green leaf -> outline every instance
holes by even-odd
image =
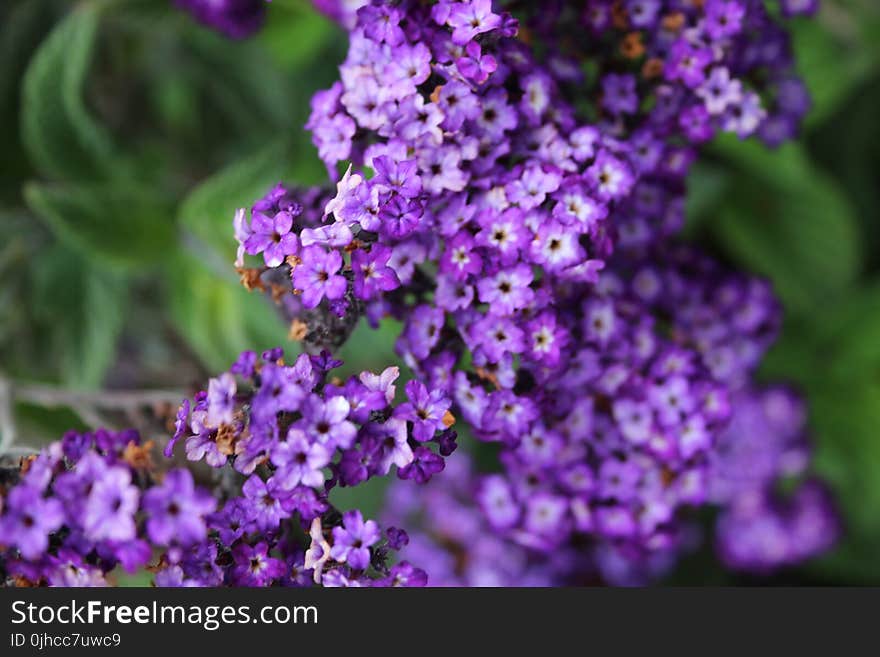
[[[327,48],[334,38],[343,43],[346,37],[340,33],[340,29],[329,19],[304,2],[287,3],[282,1],[276,1],[271,6],[266,24],[259,34],[258,39],[265,44],[269,52],[277,62],[289,70],[307,66],[311,67],[315,62],[314,55]]]
[[[867,380],[880,381],[880,282],[875,281],[854,292],[817,319],[814,330],[816,334],[816,353],[821,354],[830,375],[843,384]]]
[[[64,385],[76,388],[96,387],[100,384],[116,353],[116,343],[124,323],[128,295],[125,278],[116,273],[99,268],[60,245],[55,245],[42,255],[39,268],[35,270],[34,297],[31,301],[36,312],[51,325],[50,338]]]
[[[4,152],[0,162],[0,190],[5,194],[18,191],[18,182],[26,173],[26,162],[20,142],[18,112],[20,101],[20,81],[31,55],[36,48],[43,34],[47,30],[50,17],[44,0],[32,0],[0,8],[0,143],[4,144]]]
[[[220,277],[205,265],[202,258],[181,254],[174,262],[169,263],[168,280],[168,307],[173,324],[206,366],[215,371],[227,368],[240,352],[247,349],[258,351],[277,346],[287,346],[286,328],[268,301],[257,293],[249,293],[232,277]]]
[[[857,220],[851,204],[832,178],[811,164],[799,144],[790,144],[777,151],[767,151],[759,144],[721,139],[715,148],[739,170],[727,194],[720,200],[716,217],[707,225],[728,255],[747,269],[769,277],[788,310],[797,313],[808,313],[838,298],[856,278],[862,267],[863,258]]]
[[[25,198],[29,207],[45,221],[59,239],[73,247],[89,258],[99,258],[109,265],[120,267],[147,267],[168,256],[176,244],[171,203],[161,201],[156,190],[114,187],[106,185],[59,186],[33,183],[25,187]]]
[[[816,444],[815,465],[818,474],[831,485],[843,513],[844,527],[844,540],[841,547],[817,565],[817,568],[837,577],[850,577],[861,583],[868,577],[880,582],[880,562],[876,559],[880,549],[880,481],[877,475],[880,469],[880,384],[864,386],[829,386],[812,390],[810,397]]]
[[[837,16],[844,16],[848,24],[843,25],[827,12],[822,14],[819,20],[798,21],[792,30],[793,44],[797,65],[797,71],[804,79],[813,101],[813,108],[806,120],[808,126],[820,124],[828,115],[835,111],[857,85],[878,69],[877,42],[862,30],[871,23],[853,23],[859,18],[856,13],[845,14],[838,11]]]
[[[700,228],[729,189],[730,175],[724,168],[710,163],[696,162],[692,168],[688,177],[686,201],[686,234],[691,234]]]
[[[83,100],[83,88],[93,53],[99,21],[99,4],[82,3],[75,6],[42,43],[28,67],[24,78],[21,117],[21,127],[23,143],[35,167],[47,176],[66,179],[92,179],[103,176],[120,176],[124,172],[109,134],[91,115]]]

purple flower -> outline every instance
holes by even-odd
[[[217,427],[223,424],[231,424],[233,420],[233,415],[235,404],[236,382],[231,373],[224,373],[218,377],[210,379],[207,397],[207,424],[211,427]]]
[[[41,491],[28,486],[16,486],[9,493],[5,501],[6,512],[0,519],[0,542],[13,545],[18,548],[22,556],[27,559],[37,559],[44,553],[48,546],[50,534],[61,527],[65,518],[62,505],[54,498],[43,499]]]
[[[383,193],[394,193],[405,199],[411,199],[417,196],[421,191],[421,180],[417,173],[417,162],[413,160],[397,161],[388,156],[384,155],[373,159],[373,165],[376,175],[371,182]]]
[[[306,486],[319,487],[324,483],[324,475],[322,469],[330,463],[332,453],[321,443],[310,443],[305,433],[299,429],[292,427],[288,431],[286,440],[277,444],[272,451],[271,457],[272,463],[279,467],[276,477],[283,487],[287,489],[292,489],[301,484]]]
[[[284,575],[286,568],[282,560],[269,556],[269,545],[264,541],[251,546],[246,543],[240,543],[235,546],[232,551],[234,562],[234,569],[233,573],[237,583],[242,586],[255,587],[261,587],[266,586]]]
[[[426,387],[421,382],[413,380],[406,384],[406,393],[409,401],[399,406],[395,412],[395,416],[413,422],[413,436],[415,440],[422,442],[432,439],[437,430],[444,426],[445,418],[452,401],[440,390],[434,390],[429,393]]]
[[[388,261],[392,254],[391,248],[376,244],[369,253],[359,250],[352,253],[352,268],[354,272],[354,293],[360,298],[366,300],[373,298],[382,292],[386,292],[395,289],[400,286],[400,282],[395,271],[388,266]]]
[[[745,8],[739,0],[708,0],[705,7],[705,28],[710,37],[714,39],[721,39],[733,36],[740,32],[745,14]]]
[[[377,524],[373,520],[364,521],[360,511],[355,510],[343,513],[343,527],[333,527],[333,545],[330,552],[330,557],[341,563],[347,563],[353,570],[364,570],[370,565],[370,552],[369,548],[379,540],[381,536]]]
[[[258,475],[252,475],[247,479],[242,488],[244,496],[248,502],[250,514],[255,524],[263,531],[276,531],[281,521],[291,515],[285,508],[282,501],[287,495],[285,490],[277,479],[273,477],[266,483]]]
[[[379,375],[366,371],[360,374],[359,380],[368,390],[381,392],[389,405],[393,402],[396,392],[396,387],[394,383],[399,377],[400,373],[397,367],[388,367]]]
[[[171,458],[175,444],[183,437],[189,427],[188,423],[190,410],[190,403],[188,399],[184,399],[181,404],[177,412],[174,425],[174,433],[163,451],[165,458]]]
[[[128,541],[135,537],[136,530],[134,515],[138,509],[139,495],[137,488],[131,484],[131,474],[127,468],[114,466],[106,469],[91,486],[91,490],[84,504],[82,515],[83,529],[90,540]]]
[[[409,542],[409,536],[405,530],[395,527],[388,527],[386,534],[389,547],[394,550],[399,550],[406,546]]]
[[[489,304],[489,311],[494,314],[501,315],[509,315],[525,307],[532,301],[534,294],[529,286],[534,278],[531,269],[524,265],[519,265],[511,269],[498,272],[494,277],[480,280],[477,286],[480,301]]]
[[[342,258],[337,251],[327,252],[323,247],[311,246],[304,249],[302,253],[302,261],[293,269],[292,280],[294,287],[302,291],[302,301],[304,306],[308,308],[316,308],[325,296],[331,300],[341,299],[347,290],[347,283],[345,278],[337,273],[342,266]]]
[[[638,110],[639,100],[636,90],[636,77],[630,74],[609,74],[602,79],[603,94],[603,108],[614,114],[634,114]]]
[[[422,587],[427,585],[428,581],[428,575],[424,570],[414,567],[408,561],[404,561],[393,566],[389,572],[388,576],[382,581],[382,585],[393,587]]]
[[[712,62],[713,56],[711,50],[704,48],[696,48],[684,40],[679,40],[672,46],[667,64],[664,70],[667,78],[671,80],[681,80],[688,88],[695,88],[705,80],[705,68]]]
[[[471,0],[466,2],[459,2],[451,3],[449,14],[446,20],[449,26],[453,28],[452,39],[454,43],[461,45],[466,44],[479,34],[498,28],[501,23],[501,17],[493,13],[491,0]]]
[[[464,280],[467,276],[479,273],[482,268],[482,260],[475,248],[474,240],[468,233],[463,231],[456,234],[447,244],[440,262],[440,271],[453,277],[457,280]]]
[[[461,74],[466,78],[477,84],[483,84],[488,78],[497,68],[497,63],[495,58],[491,55],[487,54],[483,54],[480,45],[475,41],[470,41],[465,48],[463,56],[456,60],[456,66]]]
[[[380,444],[380,462],[378,470],[380,474],[387,474],[392,464],[397,465],[400,469],[407,466],[414,460],[413,452],[408,442],[408,433],[406,420],[391,417],[383,426],[385,432]]]
[[[158,544],[167,545],[174,543],[188,545],[203,540],[206,535],[205,516],[214,510],[216,502],[207,492],[196,489],[191,473],[187,470],[177,469],[169,472],[160,486],[150,489],[143,497],[143,509],[148,513],[147,530],[151,540]]]
[[[413,451],[413,458],[410,464],[398,470],[398,477],[404,480],[413,479],[416,483],[423,484],[429,481],[433,475],[442,472],[445,467],[445,462],[442,457],[437,455],[427,447],[423,446],[418,446]]]
[[[271,217],[261,212],[254,212],[252,216],[249,236],[243,241],[244,249],[248,254],[255,255],[262,253],[266,266],[271,267],[276,267],[284,262],[286,256],[293,255],[299,251],[299,241],[296,234],[292,233],[293,215],[287,211],[281,211]]]
[[[378,42],[385,42],[391,46],[396,46],[402,43],[405,35],[399,25],[402,15],[398,8],[382,5],[377,6],[368,4],[358,9],[357,14],[360,23],[365,26],[365,33],[368,38]]]
[[[313,394],[304,402],[302,428],[309,437],[331,448],[338,447],[345,449],[351,446],[357,431],[355,425],[347,419],[350,411],[350,404],[343,396],[334,396],[322,401],[320,397]]]

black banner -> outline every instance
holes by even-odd
[[[877,590],[799,589],[466,589],[111,589],[0,589],[0,656],[75,651],[132,653],[153,650],[178,652],[191,645],[201,650],[237,650],[316,649],[315,655],[359,654],[383,649],[392,654],[432,648],[471,650],[487,641],[494,649],[532,645],[581,651],[638,646],[667,654],[698,642],[704,650],[737,645],[748,650],[770,647],[764,642],[773,635],[786,637],[786,655],[796,646],[829,647],[855,642],[859,631],[870,631],[880,600]]]

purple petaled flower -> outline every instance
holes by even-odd
[[[399,587],[423,587],[427,585],[428,581],[428,574],[423,570],[415,567],[407,561],[403,561],[393,566],[389,572],[388,576],[382,580],[382,586]]]
[[[511,269],[499,271],[493,278],[479,280],[478,287],[480,301],[489,304],[489,312],[498,315],[509,315],[525,307],[532,301],[534,294],[530,287],[533,277],[531,269],[524,265],[519,265]]]
[[[609,74],[602,79],[603,95],[602,104],[605,109],[614,114],[634,114],[638,109],[639,100],[636,90],[636,77],[630,74]]]
[[[721,39],[734,36],[739,33],[742,28],[742,22],[746,12],[745,8],[740,0],[707,0],[705,7],[705,28],[710,37],[714,39]]]
[[[188,399],[184,399],[181,404],[176,415],[174,426],[174,433],[163,451],[165,458],[171,458],[175,444],[183,437],[189,427],[188,423],[190,410],[190,403]]]
[[[395,289],[401,285],[396,272],[387,264],[392,254],[391,248],[376,244],[369,253],[359,250],[352,253],[352,268],[354,272],[354,293],[361,299],[368,300],[382,293]]]
[[[388,527],[386,534],[389,547],[394,550],[399,550],[406,546],[409,542],[409,538],[407,533],[405,530],[395,527]]]
[[[299,429],[292,427],[288,430],[286,440],[277,444],[272,451],[271,462],[279,468],[275,476],[282,486],[287,489],[292,489],[301,484],[306,486],[319,487],[323,484],[325,479],[322,469],[330,463],[332,453],[322,444],[317,442],[311,443],[305,433]]]
[[[778,328],[778,311],[766,286],[726,274],[706,257],[672,242],[686,218],[686,177],[701,145],[722,130],[776,144],[795,134],[810,102],[794,74],[789,38],[762,3],[737,0],[673,3],[656,0],[591,0],[584,6],[563,2],[552,12],[523,4],[470,0],[427,3],[375,1],[359,12],[333,10],[349,27],[349,50],[336,83],[313,99],[308,128],[332,179],[347,166],[333,198],[325,190],[299,191],[300,203],[281,187],[253,206],[250,215],[291,212],[302,251],[259,280],[276,282],[292,266],[294,290],[271,289],[288,317],[308,325],[307,348],[315,351],[344,338],[361,313],[375,326],[385,316],[404,324],[395,349],[420,383],[407,384],[408,401],[395,410],[393,377],[369,375],[340,382],[315,360],[307,376],[291,373],[278,352],[256,365],[237,386],[230,424],[211,427],[227,407],[200,397],[192,413],[193,448],[277,487],[268,500],[304,526],[318,519],[304,567],[325,585],[368,585],[367,575],[328,556],[337,515],[326,513],[333,488],[357,485],[398,466],[398,478],[424,482],[441,469],[453,448],[448,398],[452,393],[476,440],[497,443],[499,474],[461,486],[457,496],[479,504],[451,503],[449,494],[422,500],[427,531],[406,545],[405,558],[435,565],[438,583],[575,582],[598,577],[609,583],[641,583],[663,574],[688,542],[683,509],[713,500],[738,536],[740,495],[769,490],[793,460],[806,468],[802,448],[778,459],[771,441],[763,441],[760,484],[726,481],[723,455],[735,461],[724,429]],[[798,523],[774,510],[754,515],[761,524],[790,536],[827,531],[822,514],[805,510]],[[259,233],[239,216],[234,223],[240,244]],[[240,534],[224,519],[217,527],[241,540],[257,529],[252,522]],[[364,558],[386,575],[383,545]],[[589,34],[584,39],[569,39],[575,15]],[[325,449],[312,467],[307,464],[315,444]],[[743,540],[745,556],[763,538]],[[274,551],[278,532],[263,530]]]
[[[16,546],[25,559],[37,559],[44,553],[48,546],[50,534],[61,527],[65,518],[62,506],[55,498],[44,499],[41,491],[28,486],[16,486],[9,493],[5,500],[5,514],[0,517],[0,543]]]
[[[360,511],[355,510],[343,513],[343,527],[333,527],[333,545],[330,552],[331,558],[341,563],[345,563],[354,570],[364,570],[370,565],[370,547],[380,539],[381,535],[377,524],[373,520],[364,521]]]
[[[216,503],[210,494],[195,487],[191,473],[187,470],[177,469],[168,472],[162,484],[149,490],[143,497],[143,508],[148,514],[147,529],[150,539],[157,544],[164,545],[176,544],[187,545],[203,540],[207,533],[205,516],[214,511]]]
[[[347,419],[350,411],[350,403],[342,396],[334,396],[324,400],[313,394],[306,401],[303,408],[303,417],[301,424],[306,436],[332,448],[336,447],[345,448],[350,447],[355,437],[357,430],[354,424]]]
[[[337,300],[343,297],[347,288],[347,282],[345,278],[337,273],[342,266],[342,256],[336,251],[327,252],[322,246],[311,246],[304,249],[302,253],[302,261],[293,269],[292,280],[294,287],[302,291],[302,301],[304,306],[308,308],[316,308],[325,296],[331,300]]]
[[[232,424],[235,404],[236,382],[231,373],[224,373],[218,377],[210,379],[207,396],[207,425],[211,427],[217,427],[223,424]]]
[[[136,530],[134,515],[138,509],[139,495],[137,488],[132,485],[130,471],[126,468],[114,466],[103,471],[92,485],[90,493],[84,503],[82,514],[82,522],[86,536],[92,540],[128,541],[135,537]]]
[[[462,56],[456,60],[456,66],[461,74],[466,78],[477,84],[483,84],[488,78],[497,68],[497,63],[495,58],[491,55],[483,54],[479,44],[475,41],[471,41],[467,45]]]
[[[469,0],[471,1],[450,3],[449,15],[446,19],[447,24],[453,28],[452,39],[455,44],[465,45],[478,35],[500,27],[501,23],[501,17],[493,13],[491,0]]]
[[[399,406],[395,412],[395,416],[409,421],[413,423],[413,436],[415,440],[422,442],[431,440],[438,429],[445,428],[447,413],[451,405],[451,400],[440,390],[433,390],[429,393],[426,387],[421,382],[413,380],[406,383],[406,393],[409,401]]]
[[[408,441],[407,421],[397,418],[391,418],[382,426],[386,431],[380,442],[379,474],[387,474],[392,464],[397,465],[399,469],[408,466],[413,460],[413,452]]]
[[[282,501],[288,495],[278,480],[273,477],[266,482],[256,475],[251,475],[242,487],[242,491],[248,503],[251,516],[256,525],[263,531],[276,531],[282,520],[290,516],[290,512],[285,507]]]
[[[378,42],[385,42],[391,46],[396,46],[402,43],[404,39],[404,34],[399,24],[402,17],[401,12],[397,8],[383,5],[372,5],[368,4],[357,10],[357,15],[361,24],[365,25],[365,33],[368,38]]]
[[[233,574],[238,585],[252,587],[260,587],[267,586],[285,574],[286,568],[285,564],[282,560],[269,556],[269,545],[265,542],[260,542],[253,546],[243,542],[236,545],[232,551],[234,562]]]
[[[445,462],[442,457],[437,455],[427,447],[423,446],[418,446],[413,451],[413,458],[411,463],[404,467],[399,469],[398,474],[399,478],[405,480],[411,479],[420,484],[427,483],[433,475],[443,471],[445,467]]]
[[[396,394],[396,387],[393,383],[399,378],[400,372],[398,367],[388,367],[379,375],[369,372],[364,372],[360,374],[359,379],[368,390],[381,392],[388,404],[392,403]]]
[[[291,231],[293,224],[293,215],[288,211],[281,211],[271,217],[261,212],[254,212],[251,220],[250,233],[243,243],[245,252],[251,255],[256,255],[262,253],[266,266],[275,267],[283,263],[286,257],[298,253],[299,249],[299,240],[296,234]]]
[[[421,180],[417,172],[417,162],[413,160],[406,160],[398,161],[388,156],[384,155],[373,159],[373,166],[377,174],[371,182],[382,193],[394,193],[405,199],[412,199],[422,191]]]

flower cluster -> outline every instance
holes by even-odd
[[[473,500],[476,490],[476,477],[467,454],[460,454],[451,460],[443,475],[425,486],[414,490],[401,482],[392,483],[387,493],[382,519],[388,525],[409,527],[408,541],[401,547],[400,556],[416,563],[430,564],[430,586],[459,586],[480,587],[513,586],[550,586],[571,583],[571,560],[581,558],[573,549],[564,555],[556,553],[553,560],[547,560],[521,546],[515,544],[486,529],[484,516]]]
[[[707,501],[708,462],[718,434],[729,417],[731,383],[751,371],[773,335],[777,308],[765,284],[722,274],[713,263],[687,250],[668,249],[652,257],[614,259],[590,292],[575,286],[567,297],[557,288],[547,305],[531,308],[528,316],[503,328],[533,350],[516,353],[518,361],[493,370],[458,371],[449,383],[461,413],[479,439],[500,443],[503,474],[485,477],[476,497],[492,527],[529,548],[551,552],[583,535],[642,553],[675,548],[681,536],[679,520],[682,509]],[[542,339],[559,345],[552,362],[533,357],[534,348]],[[481,346],[471,342],[472,353]]]
[[[450,398],[441,390],[429,390],[419,381],[409,381],[405,387],[406,402],[394,405],[399,368],[391,367],[379,374],[364,372],[344,382],[328,375],[343,363],[324,352],[318,356],[300,355],[291,366],[284,363],[282,350],[272,349],[260,355],[244,351],[228,372],[210,380],[208,389],[179,408],[175,434],[164,450],[170,457],[178,440],[185,439],[185,452],[189,461],[204,461],[215,469],[230,463],[235,471],[248,478],[244,487],[245,495],[266,506],[252,509],[269,527],[297,512],[308,523],[321,512],[323,493],[337,486],[355,486],[375,476],[384,476],[396,465],[398,478],[423,482],[444,468],[444,458],[453,452],[456,444]]]
[[[68,432],[62,440],[51,444],[35,456],[23,461],[17,483],[2,494],[3,512],[0,518],[0,570],[20,584],[46,583],[51,586],[81,586],[106,585],[105,575],[119,565],[131,573],[151,561],[154,547],[175,543],[185,546],[206,541],[207,537],[207,517],[215,510],[215,500],[209,493],[195,487],[192,476],[187,470],[174,469],[166,473],[163,483],[157,484],[153,477],[150,444],[142,444],[136,432],[128,431],[117,433],[101,430],[92,433]]]
[[[327,497],[334,486],[353,486],[397,467],[397,477],[423,483],[444,469],[444,458],[456,448],[448,397],[412,381],[406,385],[406,401],[394,406],[396,367],[377,375],[366,371],[344,383],[327,377],[339,363],[328,356],[301,356],[288,367],[279,348],[261,356],[245,351],[228,372],[210,380],[208,388],[181,405],[165,455],[170,457],[178,440],[184,439],[187,459],[224,469],[213,494],[197,487],[189,470],[176,469],[160,474],[152,464],[149,444],[142,445],[136,432],[69,434],[24,464],[19,481],[0,497],[1,568],[23,582],[68,585],[104,584],[106,574],[119,565],[130,571],[150,565],[158,586],[266,586],[270,585],[377,586],[425,585],[427,574],[404,561],[389,568],[386,557],[406,538],[402,530],[389,528],[386,539],[378,525],[355,510],[340,513]]]
[[[290,250],[267,257],[268,240],[256,245],[251,236],[270,224],[261,214],[268,198],[292,193],[280,187],[237,217],[240,254],[264,255],[261,278],[289,276],[289,285],[273,291],[306,333],[320,332],[334,313],[349,327],[363,311],[372,323],[389,314],[404,323],[396,350],[429,388],[450,396],[478,440],[500,444],[500,473],[480,479],[473,492],[491,531],[534,553],[554,554],[588,542],[592,561],[607,581],[629,583],[662,571],[685,541],[687,509],[712,501],[739,508],[732,500],[712,500],[715,452],[733,407],[777,331],[778,307],[766,282],[727,273],[711,260],[668,239],[683,223],[685,176],[699,146],[717,131],[789,137],[809,104],[800,82],[792,77],[787,37],[759,2],[732,0],[701,3],[639,2],[542,3],[472,1],[423,3],[405,1],[368,3],[354,13],[337,14],[350,27],[350,47],[337,84],[314,97],[308,127],[332,178],[340,162],[351,162],[321,211],[314,191],[299,225],[284,218],[272,242]]]
[[[754,572],[764,572],[803,561],[829,549],[841,531],[828,491],[817,481],[809,480],[784,495],[777,490],[780,478],[801,482],[808,473],[810,457],[805,435],[806,413],[802,401],[790,390],[778,386],[759,390],[749,389],[742,391],[733,401],[734,412],[730,424],[720,435],[710,462],[710,501],[723,507],[716,529],[717,550],[728,567]]]
[[[267,0],[174,0],[175,5],[191,14],[194,18],[205,25],[214,29],[230,38],[237,39],[249,36],[258,30],[262,25],[265,17],[266,5]]]
[[[715,549],[723,563],[732,569],[761,574],[804,561],[829,549],[840,533],[839,523],[827,490],[817,481],[809,479],[809,454],[803,431],[805,417],[802,402],[789,390],[782,387],[741,390],[733,400],[731,421],[719,435],[704,470],[707,503],[720,509],[715,525]],[[441,478],[415,491],[397,482],[389,488],[383,520],[389,524],[409,527],[409,541],[400,555],[417,563],[431,564],[431,583],[435,586],[545,586],[604,583],[618,585],[643,584],[666,574],[675,563],[676,549],[635,550],[628,542],[587,540],[557,547],[548,556],[532,546],[505,540],[496,532],[487,531],[486,518],[493,511],[480,508],[474,499],[487,503],[480,491],[492,491],[496,495],[488,502],[504,506],[507,496],[497,494],[505,477],[480,475],[473,471],[466,454],[456,456]],[[700,533],[692,518],[683,517],[680,531],[682,552],[690,550]],[[784,495],[777,489],[781,480],[799,483]]]

